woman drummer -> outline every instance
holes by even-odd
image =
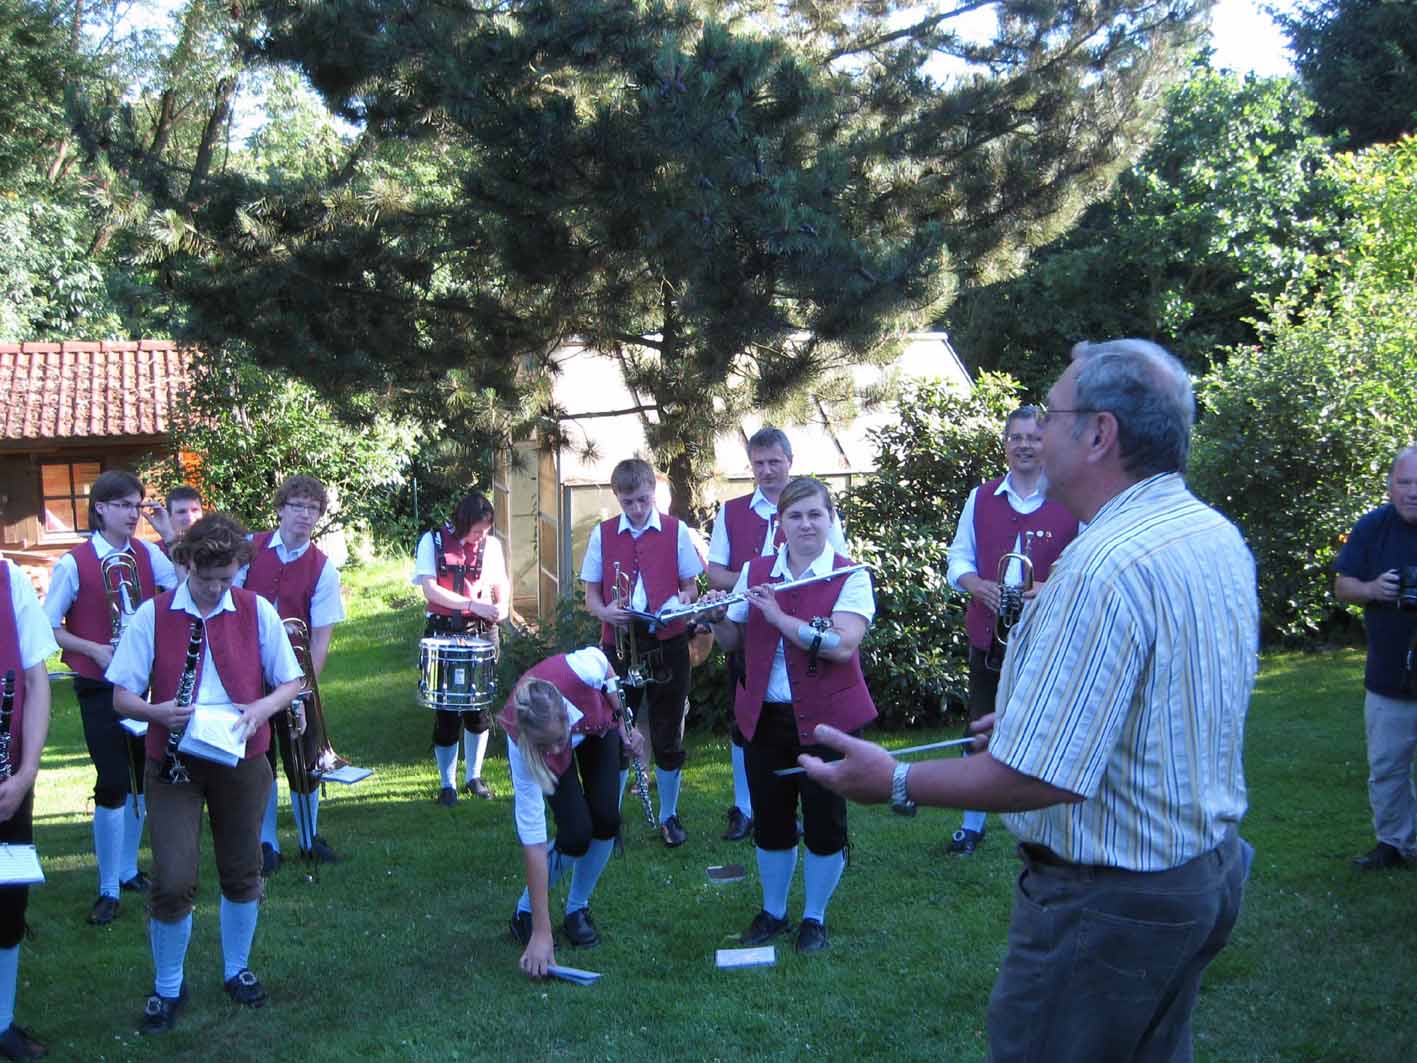
[[[759,945],[792,928],[787,916],[788,893],[797,862],[797,807],[800,800],[806,854],[804,864],[805,906],[794,948],[800,953],[814,953],[828,946],[825,911],[845,867],[846,801],[800,774],[777,776],[776,769],[795,767],[801,752],[831,758],[838,756],[814,744],[814,727],[824,722],[855,735],[877,715],[861,671],[858,648],[875,612],[869,575],[862,569],[777,593],[774,584],[828,574],[853,563],[828,545],[834,510],[827,487],[816,479],[800,476],[784,487],[777,506],[787,542],[776,553],[752,559],[742,567],[734,593],[743,597],[712,616],[715,637],[726,651],[743,650],[747,681],[736,689],[735,720],[747,740],[745,763],[755,817],[753,831],[763,895],[762,909],[741,936],[744,945]]]
[[[571,880],[562,927],[572,947],[592,947],[600,940],[589,913],[590,896],[610,857],[619,828],[619,770],[622,742],[641,757],[646,744],[640,730],[627,734],[623,722],[616,675],[605,654],[596,646],[542,660],[521,677],[499,716],[508,740],[508,759],[513,783],[516,827],[524,852],[527,884],[511,920],[512,934],[524,948],[519,965],[531,977],[543,977],[555,957],[548,891],[569,869]],[[555,823],[555,839],[549,843],[544,806],[549,802]]]
[[[499,540],[491,534],[494,512],[491,504],[481,492],[472,492],[460,501],[451,523],[422,535],[417,548],[412,583],[421,587],[428,605],[425,638],[447,635],[460,635],[488,639],[495,648],[498,643],[498,624],[509,616],[511,595],[506,565]],[[489,800],[494,794],[481,778],[491,714],[483,711],[437,711],[434,720],[433,744],[440,780],[438,803],[449,807],[457,803],[455,783],[460,728],[465,736],[465,792]]]

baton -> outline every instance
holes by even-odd
[[[981,736],[971,736],[965,738],[941,741],[893,750],[887,750],[894,756],[898,756],[963,745],[972,744]],[[774,775],[781,776],[804,773],[806,769],[800,766],[790,768],[774,770]]]

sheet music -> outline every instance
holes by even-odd
[[[240,713],[231,703],[196,705],[179,745],[179,752],[230,766],[237,764],[245,756],[246,742],[235,734],[233,727],[240,718]]]
[[[41,869],[36,848],[33,844],[0,844],[0,885],[11,886],[44,884],[45,878]]]
[[[140,720],[119,716],[119,725],[126,731],[135,737],[141,738],[145,736],[149,726],[147,721]]]
[[[719,949],[716,953],[716,965],[722,969],[739,968],[775,965],[775,946],[761,946],[729,949]]]

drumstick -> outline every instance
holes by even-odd
[[[893,750],[887,750],[894,756],[899,756],[938,749],[969,744],[973,744],[980,736],[971,736],[965,738],[941,741]],[[801,766],[775,770],[774,775],[781,776],[804,773],[806,769]]]

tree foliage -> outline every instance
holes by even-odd
[[[1315,124],[1323,133],[1341,138],[1344,146],[1355,149],[1396,139],[1417,131],[1417,0],[1309,0],[1294,11],[1276,16],[1289,37],[1296,69],[1319,106]]]
[[[1314,105],[1291,79],[1240,77],[1200,67],[1168,94],[1165,117],[1154,145],[1120,179],[1107,199],[1089,209],[1072,231],[1039,252],[1018,277],[964,293],[949,313],[948,323],[959,349],[978,367],[1006,369],[1036,388],[1043,389],[1066,363],[1070,346],[1078,340],[1131,335],[1160,341],[1196,370],[1206,368],[1217,349],[1258,340],[1252,319],[1262,316],[1264,302],[1305,283],[1318,250],[1331,241],[1332,191],[1322,176],[1328,160],[1326,143],[1309,129]]]
[[[1237,349],[1199,387],[1202,411],[1189,479],[1199,494],[1231,516],[1244,531],[1258,562],[1263,627],[1266,637],[1301,641],[1321,633],[1336,605],[1330,595],[1332,568],[1340,540],[1363,512],[1384,500],[1388,467],[1397,449],[1412,442],[1417,413],[1417,300],[1417,141],[1410,139],[1335,160],[1332,171],[1350,218],[1342,233],[1343,255],[1336,256],[1320,296],[1306,308],[1286,299],[1275,306],[1261,346]]]
[[[298,372],[323,389],[375,388],[394,400],[436,405],[442,418],[450,395],[472,396],[478,420],[451,421],[461,430],[494,431],[565,412],[524,401],[528,385],[545,387],[548,353],[573,334],[615,357],[642,410],[654,455],[670,476],[677,511],[698,516],[715,434],[751,408],[771,410],[850,364],[887,357],[897,336],[945,302],[957,278],[1007,271],[1099,194],[1146,134],[1155,93],[1192,43],[1207,0],[1103,0],[992,4],[998,28],[988,40],[966,40],[953,12],[887,5],[526,0],[488,8],[372,0],[268,0],[241,8],[248,60],[299,69],[335,113],[363,130],[345,157],[320,183],[295,188],[226,171],[205,176],[198,196],[175,193],[170,164],[130,147],[120,122],[88,141],[176,218],[160,266],[165,280],[192,309],[195,339]],[[926,72],[929,60],[953,63],[947,76]]]
[[[967,687],[968,638],[963,627],[966,599],[947,586],[947,552],[969,491],[1004,467],[1001,437],[1005,417],[1021,401],[1019,385],[1007,375],[981,374],[971,395],[964,395],[936,381],[911,386],[897,403],[898,421],[873,433],[878,474],[851,489],[841,504],[853,558],[872,563],[877,613],[862,650],[863,666],[884,725],[902,726],[937,719],[947,698],[963,702]]]

